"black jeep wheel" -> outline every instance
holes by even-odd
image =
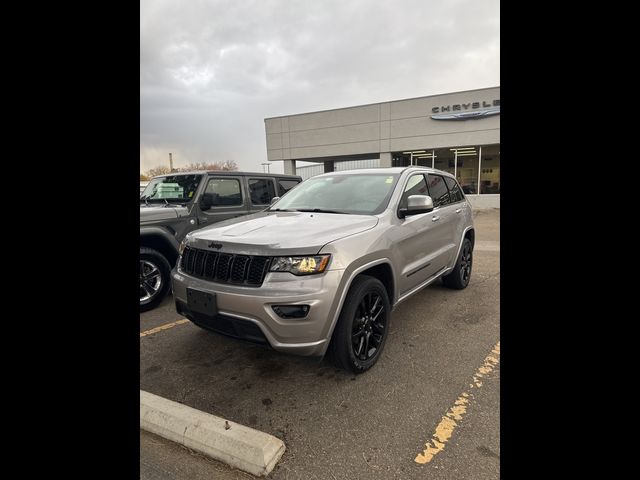
[[[333,333],[327,354],[329,358],[338,368],[342,368],[357,374],[362,373],[372,367],[380,357],[386,340],[389,327],[390,313],[390,304],[387,292],[382,282],[371,276],[361,275],[356,278],[350,288]]]
[[[165,297],[170,287],[170,272],[171,268],[165,257],[157,251],[149,248],[140,247],[140,312],[148,311],[156,307]]]
[[[468,238],[465,238],[462,245],[459,256],[453,269],[450,274],[442,277],[444,285],[450,288],[457,289],[462,289],[466,288],[469,282],[472,268],[472,263],[473,259],[472,252],[473,248],[471,242]]]

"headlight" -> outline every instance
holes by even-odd
[[[187,239],[185,237],[181,242],[179,246],[179,255],[182,255],[183,252],[187,243]]]
[[[292,257],[275,257],[272,262],[270,269],[270,271],[290,272],[295,275],[305,275],[316,274],[324,272],[330,260],[330,255],[318,255],[316,256]]]

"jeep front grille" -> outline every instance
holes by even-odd
[[[180,269],[190,275],[220,283],[227,283],[258,287],[262,285],[270,264],[270,257],[241,255],[237,255],[185,247],[180,264]]]

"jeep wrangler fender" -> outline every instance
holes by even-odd
[[[163,228],[159,227],[144,227],[140,229],[140,246],[142,246],[155,249],[163,255],[173,268],[179,256],[179,243],[175,237],[170,232]]]

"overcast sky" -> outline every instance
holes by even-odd
[[[241,170],[262,171],[266,156],[264,118],[499,85],[499,0],[486,0],[141,0],[140,34],[140,171],[162,164],[168,165],[168,153],[173,152],[174,166],[193,162],[235,160]],[[274,162],[270,170],[282,172],[282,162]]]

